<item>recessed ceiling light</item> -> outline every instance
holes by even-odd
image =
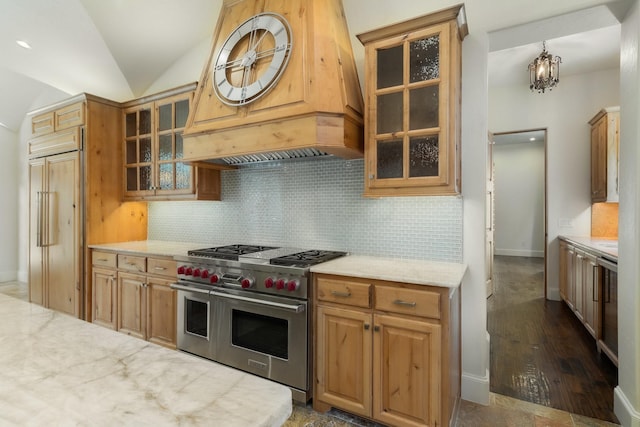
[[[0,127],[3,127],[8,129],[8,128],[4,123],[0,122]]]
[[[27,42],[23,40],[16,40],[16,43],[20,46],[26,49],[30,49],[32,48],[30,44]]]
[[[537,139],[535,137],[531,137],[530,136],[529,141],[534,141]]]

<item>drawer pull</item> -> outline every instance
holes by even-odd
[[[347,298],[351,296],[351,292],[347,291],[348,292],[343,292],[332,290],[331,293],[334,296],[338,297],[342,297]]]
[[[97,260],[97,261],[104,262],[110,261],[108,259],[104,258],[100,258],[98,259]]]
[[[401,300],[394,300],[393,303],[394,304],[403,306],[414,307],[416,306],[416,302],[409,302]]]
[[[161,267],[157,267],[159,266],[155,267],[154,266],[154,270],[158,270],[163,271],[167,270],[167,268]]]

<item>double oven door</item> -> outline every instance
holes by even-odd
[[[301,392],[293,395],[295,400],[306,400],[310,387],[310,355],[308,335],[310,323],[308,301],[261,294],[233,289],[217,289],[213,291],[195,290],[179,284],[174,286],[178,291],[178,349],[186,351],[286,385]]]

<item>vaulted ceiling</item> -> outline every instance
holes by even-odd
[[[27,111],[39,107],[43,93],[59,92],[61,96],[86,92],[118,101],[130,100],[156,89],[160,90],[197,80],[206,60],[222,0],[0,0],[0,124],[17,132]],[[549,52],[563,57],[562,71],[567,74],[617,67],[619,55],[619,27],[616,19],[622,16],[632,0],[466,0],[465,7],[470,32],[488,32],[490,45],[489,72],[491,84],[527,83],[526,65],[541,51],[541,40],[546,39]],[[354,35],[359,33],[457,4],[460,0],[423,1],[419,0],[343,0],[357,64],[361,72],[364,50]],[[185,81],[157,81],[171,69]],[[16,40],[24,40],[32,46],[30,50],[16,45]]]

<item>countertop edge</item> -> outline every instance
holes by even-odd
[[[581,249],[592,253],[597,256],[600,256],[617,262],[618,258],[618,253],[617,249],[608,248],[600,246],[604,243],[617,242],[617,239],[597,238],[589,236],[577,236],[559,235],[558,238],[574,245]]]

